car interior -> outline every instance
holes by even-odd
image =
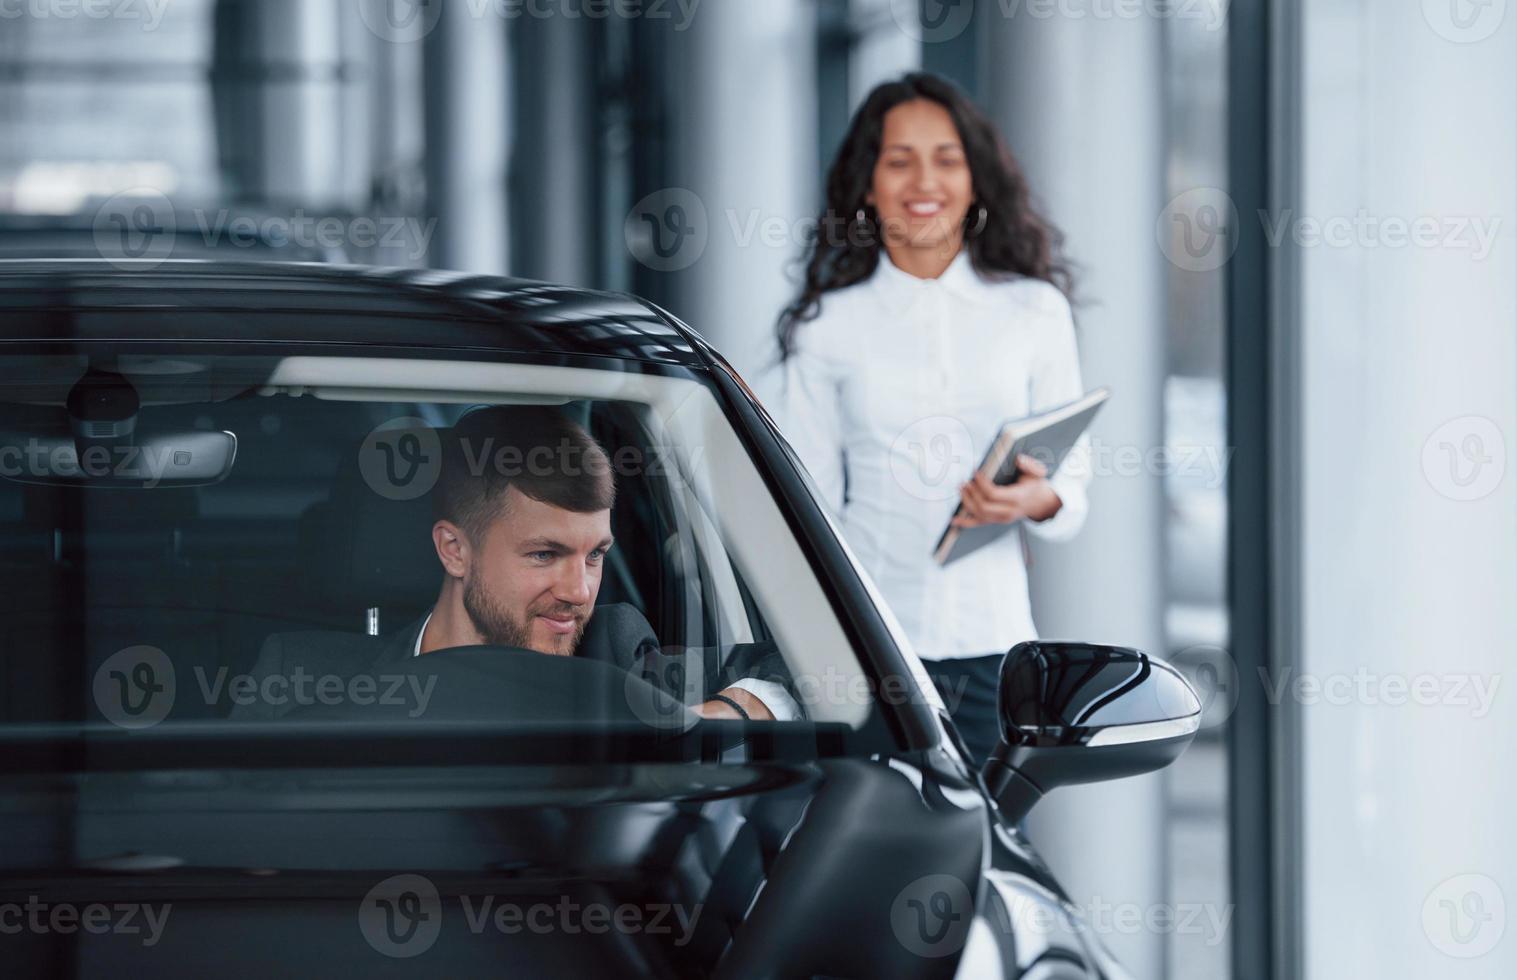
[[[689,380],[663,400],[613,397],[658,388],[628,372],[585,372],[571,395],[553,394],[562,369],[491,365],[504,381],[481,383],[477,364],[394,363],[388,370],[419,378],[410,392],[365,382],[382,368],[363,359],[290,367],[288,358],[220,378],[196,357],[157,360],[123,372],[143,401],[131,417],[137,442],[184,443],[186,434],[234,433],[235,452],[218,477],[182,484],[125,477],[82,478],[55,462],[18,464],[13,449],[28,442],[84,445],[122,422],[79,424],[70,397],[83,378],[124,368],[79,357],[12,363],[0,355],[0,725],[100,730],[105,744],[133,744],[92,697],[92,681],[110,656],[147,645],[169,657],[179,688],[163,728],[183,723],[190,739],[233,725],[227,697],[204,697],[201,677],[249,672],[269,635],[314,630],[390,634],[427,613],[442,579],[430,539],[431,499],[379,493],[364,473],[363,447],[376,432],[412,419],[441,430],[481,403],[548,403],[582,423],[612,456],[631,447],[650,465],[617,468],[614,535],[597,603],[635,606],[663,648],[727,648],[775,641],[790,667],[830,672],[858,666],[821,589],[801,588],[802,550],[713,400]],[[651,902],[700,910],[686,934],[473,936],[448,902],[449,936],[432,961],[453,972],[591,973],[611,962],[641,962],[649,975],[703,974],[727,954],[808,801],[817,777],[788,768],[770,773],[723,756],[720,777],[697,766],[594,764],[591,771],[490,762],[482,774],[457,761],[355,765],[356,751],[291,768],[284,762],[181,771],[89,771],[51,798],[53,780],[20,783],[33,795],[7,822],[12,837],[39,840],[25,861],[46,878],[167,860],[199,883],[172,895],[178,925],[158,948],[125,945],[116,937],[30,936],[17,955],[36,964],[127,970],[141,962],[169,975],[197,975],[232,949],[250,975],[277,970],[292,947],[339,959],[365,956],[350,912],[379,869],[394,868],[399,840],[407,867],[425,867],[445,891],[463,889],[502,901]],[[679,476],[659,459],[668,439],[680,440]],[[71,811],[66,834],[44,830],[56,806]],[[804,892],[829,874],[822,866],[790,888]],[[85,878],[92,895],[128,878]],[[779,925],[747,931],[760,947]],[[347,382],[311,384],[306,369]],[[853,722],[842,704],[827,721]],[[577,809],[574,800],[623,805]],[[531,655],[545,664],[581,659]],[[776,885],[772,902],[792,908]],[[181,878],[154,879],[173,890]]]
[[[142,644],[162,650],[173,664],[180,688],[169,721],[222,719],[230,711],[225,684],[210,698],[203,679],[249,672],[269,634],[316,630],[387,634],[411,624],[431,608],[442,576],[430,539],[431,499],[390,500],[366,487],[357,460],[365,435],[389,420],[418,416],[439,427],[452,423],[471,406],[321,399],[264,393],[255,384],[227,398],[196,398],[193,386],[140,411],[142,430],[232,432],[236,438],[236,461],[228,478],[205,486],[122,487],[0,480],[0,592],[6,626],[0,637],[0,723],[69,723],[102,721],[89,680],[112,653]],[[619,542],[609,553],[597,604],[630,603],[645,616],[662,645],[768,640],[764,619],[735,569],[721,570],[741,598],[741,623],[725,616],[704,551],[693,546],[667,480],[643,467],[620,472],[612,526]],[[610,401],[574,400],[560,405],[610,450],[631,446],[653,458],[653,448],[635,410]],[[9,428],[42,432],[57,421],[58,406],[11,402]]]

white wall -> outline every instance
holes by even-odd
[[[1308,977],[1509,977],[1517,975],[1517,936],[1504,924],[1503,902],[1517,901],[1517,777],[1517,678],[1506,677],[1517,656],[1517,488],[1510,473],[1496,482],[1517,425],[1517,248],[1517,17],[1502,1],[1483,8],[1462,0],[1386,3],[1381,0],[1316,0],[1301,5],[1304,31],[1302,197],[1291,217],[1321,222],[1335,217],[1432,221],[1443,244],[1420,248],[1389,229],[1350,232],[1347,244],[1306,243],[1298,248],[1302,278],[1299,336],[1303,438],[1294,466],[1301,482],[1301,650],[1279,653],[1322,680],[1366,671],[1368,692],[1303,704],[1304,969]],[[1451,686],[1464,678],[1500,686],[1486,716]],[[1409,696],[1421,676],[1447,687],[1436,705],[1384,703]],[[1464,219],[1500,225],[1487,255]],[[1479,470],[1469,458],[1450,460],[1444,445],[1490,458]],[[1450,18],[1450,10],[1476,19],[1463,29]],[[1466,959],[1504,932],[1484,956]]]

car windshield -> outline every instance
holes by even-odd
[[[783,724],[861,726],[871,709],[853,647],[808,559],[703,373],[666,366],[650,371],[464,358],[181,353],[0,355],[0,603],[4,606],[0,724],[130,731],[331,722],[426,726],[431,723],[643,725],[684,730],[733,703]],[[541,457],[514,436],[522,427],[553,436]],[[589,472],[609,473],[615,500],[596,498]],[[599,468],[568,451],[598,445]]]

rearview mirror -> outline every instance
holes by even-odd
[[[133,441],[86,441],[73,435],[52,435],[0,433],[0,477],[17,483],[95,487],[117,489],[150,489],[160,485],[182,487],[215,484],[229,476],[236,458],[237,440],[232,432],[192,430],[139,436]]]
[[[1194,738],[1201,720],[1201,703],[1184,678],[1166,663],[1134,649],[1086,643],[1033,641],[1017,644],[1002,661],[997,702],[1002,739],[982,770],[987,787],[1007,820],[1017,823],[1047,792],[1058,786],[1114,779],[1160,769],[1175,760]]]

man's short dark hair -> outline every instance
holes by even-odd
[[[544,406],[497,406],[470,411],[443,438],[443,463],[433,495],[435,516],[458,525],[473,540],[478,541],[491,520],[499,514],[507,488],[513,486],[532,499],[581,514],[612,509],[616,492],[608,455],[585,429],[556,408]]]

